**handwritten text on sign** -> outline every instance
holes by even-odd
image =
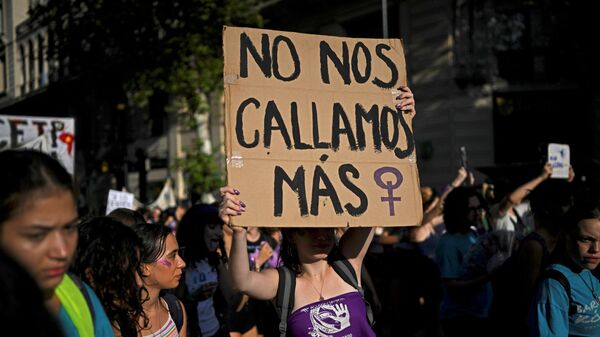
[[[392,226],[417,224],[421,216],[420,198],[411,121],[407,115],[396,110],[394,98],[400,93],[394,89],[407,84],[402,46],[399,40],[354,39],[240,28],[226,27],[224,31],[226,120],[228,167],[228,184],[239,189],[249,210],[242,219],[243,225],[270,226]]]

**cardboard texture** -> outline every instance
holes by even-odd
[[[406,85],[406,73],[402,42],[397,39],[355,39],[236,27],[224,27],[224,46],[225,120],[228,185],[241,191],[240,198],[248,206],[243,216],[232,218],[233,225],[275,227],[415,226],[421,223],[422,209],[411,116],[395,110],[396,88]]]

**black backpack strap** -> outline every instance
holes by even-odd
[[[92,319],[92,320],[95,325],[95,315],[94,306],[91,299],[89,294],[85,286],[83,281],[76,275],[72,273],[67,274],[69,275],[72,280],[79,289],[83,296],[88,306]]]
[[[167,304],[169,312],[177,328],[178,332],[180,332],[183,326],[183,310],[181,304],[175,295],[171,293],[165,293],[162,297]]]
[[[569,300],[569,309],[568,311],[569,315],[574,315],[577,311],[577,307],[574,303],[572,297],[570,284],[568,280],[564,275],[564,274],[557,270],[553,269],[549,269],[544,272],[544,279],[552,279],[558,281],[562,285],[566,292],[568,296]]]
[[[282,266],[278,268],[279,280],[276,301],[276,309],[279,315],[280,320],[279,327],[280,337],[285,337],[287,332],[287,319],[293,309],[295,288],[296,284],[296,278],[293,272],[288,267]]]
[[[372,310],[370,304],[365,297],[363,288],[359,286],[356,274],[354,268],[348,260],[344,258],[340,259],[335,259],[331,261],[331,265],[334,270],[346,283],[350,285],[354,288],[358,290],[365,304],[367,317],[370,325],[373,326],[374,322],[374,318]]]

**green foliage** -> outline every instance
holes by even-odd
[[[210,92],[221,85],[222,71],[222,25],[247,26],[259,26],[263,23],[258,11],[259,0],[50,0],[44,5],[39,5],[30,12],[34,23],[48,26],[51,37],[48,44],[48,57],[51,63],[68,67],[69,74],[91,78],[100,76],[109,77],[119,84],[137,104],[144,105],[155,90],[187,98],[191,101],[190,110],[194,110],[194,97],[200,92]]]
[[[224,185],[224,178],[218,165],[215,160],[215,156],[217,152],[214,148],[210,154],[203,151],[204,145],[203,140],[197,140],[192,148],[188,150],[185,158],[179,159],[175,162],[175,167],[183,170],[184,174],[193,191],[197,195],[201,195],[204,193],[211,193]]]

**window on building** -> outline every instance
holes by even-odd
[[[38,51],[37,49],[38,64],[39,86],[41,87],[46,85],[48,80],[47,78],[47,74],[44,68],[45,64],[44,59],[45,59],[44,55],[45,51],[44,46],[44,40],[43,36],[40,35],[38,38]]]
[[[58,68],[57,63],[55,60],[55,56],[51,59],[49,55],[48,57],[49,61],[48,62],[48,75],[49,81],[50,81],[54,82],[58,80]],[[53,32],[52,31],[48,31],[48,38],[47,45],[48,55],[54,46],[55,40],[55,36]]]
[[[23,95],[26,93],[27,85],[27,69],[25,53],[25,48],[22,44],[19,48],[19,54],[21,69],[21,77],[20,94]]]
[[[29,75],[29,90],[31,91],[35,89],[36,71],[35,63],[36,55],[33,40],[29,40],[28,45],[29,54],[28,52]]]
[[[0,96],[2,96],[6,94],[7,90],[7,76],[6,72],[7,68],[6,63],[6,52],[3,46],[1,50],[0,48]]]

